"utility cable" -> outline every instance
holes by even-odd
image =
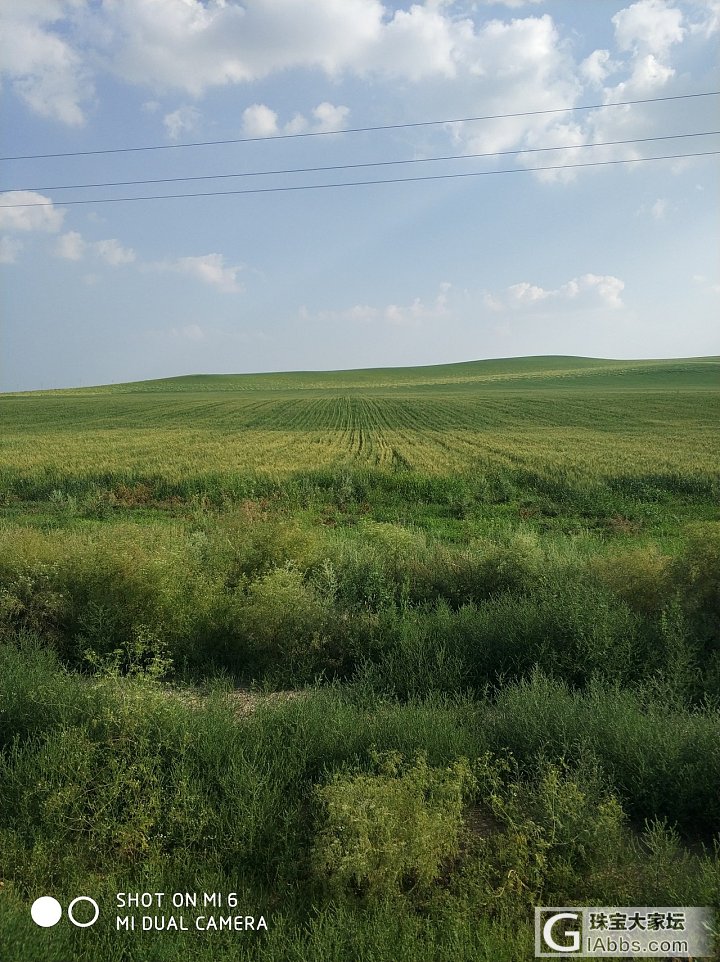
[[[122,147],[91,150],[10,156],[0,157],[0,161],[8,161],[86,156],[158,150],[166,150],[225,145],[263,141],[282,140],[379,131],[405,129],[492,120],[535,116],[572,111],[598,109],[701,98],[720,95],[720,91],[711,91],[610,103],[571,106],[479,116],[361,127],[324,131],[311,131],[179,144],[160,144],[132,147]]]
[[[293,185],[235,190],[106,198],[86,199],[45,203],[0,205],[0,210],[36,207],[62,207],[93,204],[101,204],[172,199],[260,194],[310,190],[317,190],[386,184],[410,183],[515,173],[526,173],[596,167],[624,164],[633,164],[664,160],[671,160],[720,155],[720,150],[651,157],[590,162],[585,163],[552,165],[540,167],[516,168],[419,176],[407,178],[397,178],[305,185]]]
[[[521,149],[395,160],[296,168],[166,178],[78,184],[3,188],[3,192],[70,190],[133,186],[213,180],[236,178],[336,171],[341,170],[462,160],[588,148],[636,144],[661,141],[720,135],[720,130],[715,130],[680,134],[639,138],[606,142],[527,148]]]

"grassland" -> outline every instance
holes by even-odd
[[[14,962],[174,962],[186,959],[329,960],[531,959],[534,904],[720,905],[720,358],[624,362],[551,356],[386,370],[173,378],[151,382],[0,396],[0,955]],[[241,913],[268,916],[268,933],[128,933],[115,931],[115,892],[201,890],[240,893]],[[92,929],[37,929],[28,906],[40,894],[95,896],[102,918]]]

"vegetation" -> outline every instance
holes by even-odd
[[[228,960],[531,960],[534,905],[720,905],[720,470],[718,359],[630,362],[545,357],[397,370],[194,378],[2,397],[0,494],[0,956],[21,962]],[[236,892],[239,914],[267,917],[268,932],[116,932],[116,892]],[[92,895],[103,909],[96,926],[40,929],[30,920],[29,904],[49,893],[66,906],[75,895]]]

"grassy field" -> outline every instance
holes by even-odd
[[[720,358],[628,362],[547,356],[401,369],[187,377],[109,386],[0,396],[0,954],[14,962],[179,962],[188,958],[314,962],[532,959],[534,905],[720,905]],[[116,931],[117,892],[237,892],[238,914],[267,917],[268,932],[197,932],[189,932]],[[35,897],[51,894],[65,905],[78,894],[96,898],[102,914],[91,928],[34,926],[28,910]]]

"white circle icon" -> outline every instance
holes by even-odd
[[[59,921],[62,915],[62,908],[59,902],[54,898],[50,896],[44,896],[35,900],[31,908],[31,915],[33,920],[38,926],[45,927],[52,927]]]
[[[67,911],[68,917],[75,926],[82,928],[92,926],[97,920],[99,916],[99,907],[96,901],[89,897],[81,896],[73,899],[69,905]],[[91,920],[86,922],[81,922],[76,920],[73,914],[73,909],[78,902],[88,902],[93,906],[95,911]]]

